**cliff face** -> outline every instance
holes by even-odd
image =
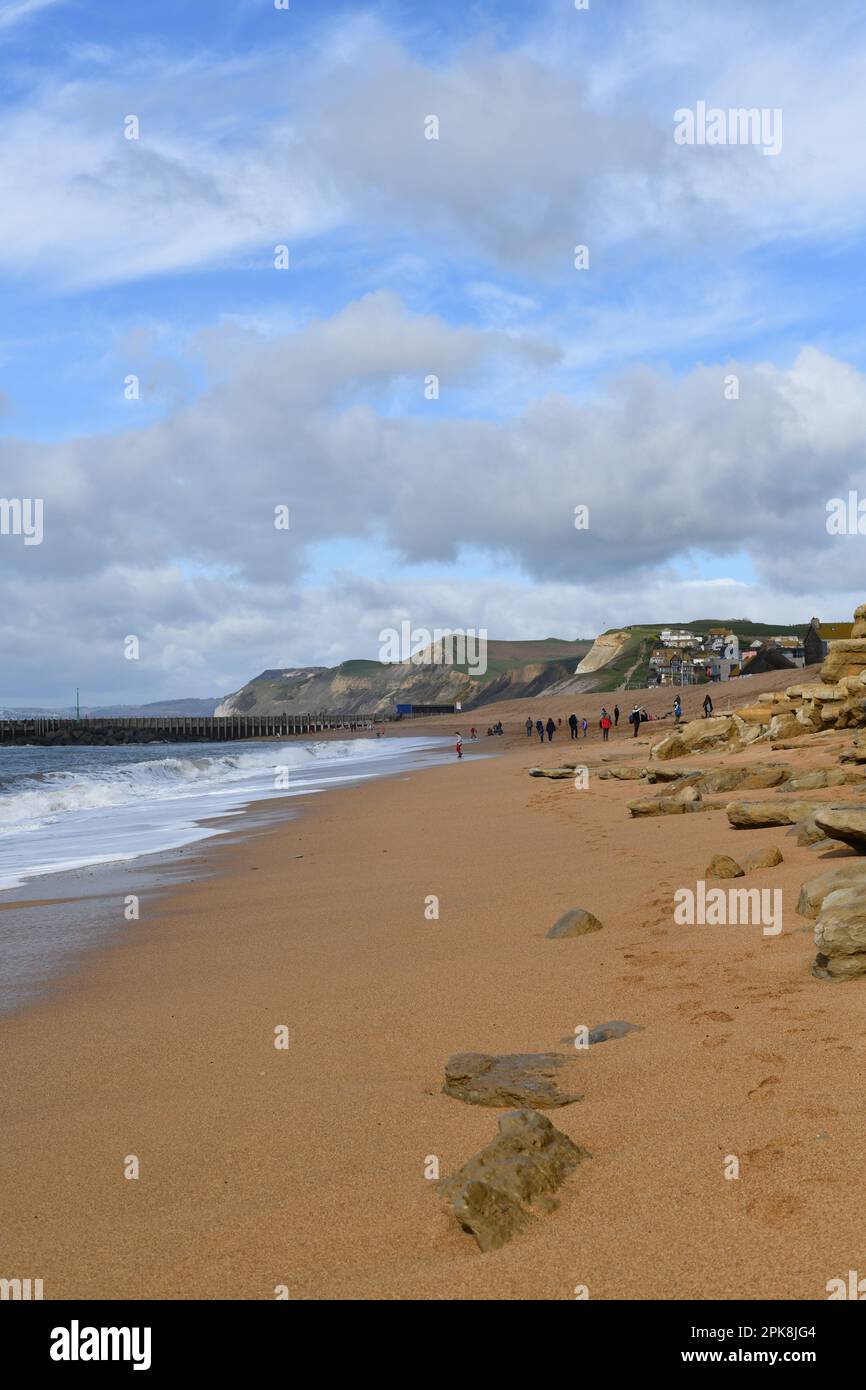
[[[616,659],[631,639],[631,634],[625,631],[603,634],[597,637],[591,649],[583,658],[577,666],[575,674],[583,676],[593,673],[607,666]]]
[[[563,642],[551,639],[541,642],[487,642],[487,672],[474,676],[459,667],[442,664],[417,666],[407,662],[350,661],[333,668],[315,667],[265,671],[223,702],[216,710],[216,715],[297,713],[321,711],[364,714],[392,714],[398,703],[431,704],[461,704],[465,711],[480,703],[535,695],[571,677],[575,661],[592,645],[587,642]]]

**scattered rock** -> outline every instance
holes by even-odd
[[[846,780],[845,773],[839,769],[815,769],[810,771],[798,774],[786,784],[786,790],[794,792],[798,791],[819,789],[830,786],[836,786],[844,784]]]
[[[754,801],[756,802],[732,802],[725,808],[730,824],[736,828],[759,828],[792,825],[810,815],[815,808],[815,803],[806,803],[801,801],[787,802]]]
[[[705,872],[705,878],[729,879],[744,875],[744,869],[730,856],[723,854],[716,854],[712,859]]]
[[[532,1208],[547,1213],[559,1204],[554,1196],[569,1175],[590,1155],[556,1128],[547,1117],[523,1109],[500,1117],[498,1135],[452,1176],[440,1180],[436,1190],[448,1203],[461,1227],[472,1234],[483,1252],[501,1248],[533,1217]]]
[[[708,809],[706,805],[699,800],[689,800],[685,801],[672,796],[665,797],[650,797],[627,802],[627,807],[632,817],[661,816],[671,814],[681,814],[689,812],[696,812]]]
[[[643,1026],[617,1020],[595,1026],[588,1031],[587,1044],[592,1045],[606,1041],[621,1038],[631,1031],[644,1031]],[[575,1046],[575,1035],[560,1038],[561,1043]],[[577,1047],[575,1051],[581,1051]]]
[[[859,886],[861,890],[866,889],[866,861],[853,859],[828,870],[804,882],[801,889],[797,907],[797,911],[800,915],[813,920],[818,916],[825,898],[831,893],[839,889]]]
[[[614,778],[620,780],[638,780],[644,778],[644,769],[635,766],[621,765],[608,766],[599,771],[598,775],[600,779]]]
[[[850,845],[860,852],[866,851],[866,807],[837,807],[833,806],[815,811],[814,819],[817,826],[830,838]]]
[[[668,760],[722,743],[731,741],[742,733],[737,726],[734,716],[719,716],[706,719],[697,719],[680,726],[670,734],[652,746],[650,757],[655,760]]]
[[[798,846],[807,847],[827,840],[824,831],[817,827],[813,813],[796,823],[788,833],[796,836],[796,842]]]
[[[745,859],[743,867],[748,872],[761,868],[774,867],[783,862],[783,856],[781,850],[775,846],[755,851]]]
[[[575,1059],[557,1053],[498,1055],[463,1053],[450,1058],[445,1067],[444,1093],[465,1103],[483,1106],[549,1108],[564,1106],[582,1099],[582,1094],[559,1091],[556,1074],[561,1068],[574,1065]]]
[[[574,775],[573,769],[564,767],[554,768],[555,769],[530,768],[529,775],[533,777],[541,777],[554,780],[572,779]]]
[[[614,1020],[592,1028],[589,1033],[589,1044],[594,1044],[621,1038],[631,1031],[643,1031],[643,1026],[619,1020]]]
[[[866,900],[861,886],[833,890],[824,898],[815,926],[816,957],[812,972],[816,978],[834,981],[856,978],[866,974]]]
[[[603,925],[599,919],[590,912],[582,908],[575,908],[567,912],[559,918],[546,934],[549,939],[580,936],[601,930]]]
[[[643,769],[647,781],[651,783],[677,781],[681,779],[704,776],[699,771],[673,768],[650,766]]]
[[[703,791],[712,794],[732,791],[740,787],[746,776],[748,769],[741,767],[728,767],[726,768],[714,768],[703,774],[700,785]]]

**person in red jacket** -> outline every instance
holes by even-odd
[[[605,713],[601,721],[601,725],[603,741],[608,741],[610,729],[612,725],[612,721],[609,714]]]

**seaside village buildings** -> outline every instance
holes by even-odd
[[[694,684],[705,680],[718,681],[774,670],[794,669],[821,662],[826,658],[829,642],[849,638],[853,627],[853,623],[824,623],[813,617],[803,638],[793,634],[758,638],[747,644],[741,644],[740,638],[731,628],[715,628],[704,634],[685,629],[662,628],[650,658],[650,683],[678,685]]]

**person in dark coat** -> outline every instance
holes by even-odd
[[[542,743],[544,742],[544,724],[540,718],[536,720],[535,725],[539,738]]]
[[[568,722],[570,730],[570,735],[572,739],[577,739],[578,735],[578,722],[576,714],[572,713],[569,717]]]
[[[614,728],[618,725],[620,714],[620,710],[618,705],[615,705],[613,714],[614,716]]]
[[[556,726],[552,717],[549,717],[546,727],[548,737],[548,741],[552,741],[553,735],[556,729]]]

